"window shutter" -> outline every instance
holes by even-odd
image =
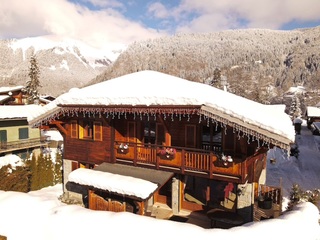
[[[101,122],[94,122],[94,140],[101,141],[102,141],[102,126]]]
[[[78,138],[78,130],[77,121],[71,121],[71,138]]]

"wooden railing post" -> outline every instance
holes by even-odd
[[[133,162],[134,166],[137,166],[137,147],[138,149],[137,144],[134,144],[134,155]]]
[[[181,154],[181,173],[184,174],[185,172],[186,161],[185,156],[185,151],[186,150],[182,149]]]
[[[210,159],[209,174],[210,179],[211,178],[213,174],[213,165],[214,167],[213,159],[214,155],[211,151],[210,154]]]

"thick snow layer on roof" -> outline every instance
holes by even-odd
[[[16,86],[12,87],[0,87],[0,93],[6,93],[12,91],[20,90],[24,87],[22,86]]]
[[[311,106],[307,107],[307,113],[308,117],[320,117],[320,108],[316,107],[312,107]]]
[[[56,107],[54,104],[61,106],[135,106],[207,106],[233,117],[280,135],[294,141],[295,133],[289,116],[284,111],[285,105],[264,105],[233,94],[210,86],[206,84],[190,81],[163,73],[152,71],[141,71],[116,78],[93,85],[80,89],[75,88],[57,98],[53,104],[48,104],[44,110],[54,111]],[[41,113],[32,117],[41,119]]]
[[[84,185],[96,187],[97,188],[124,195],[134,196],[143,199],[147,199],[150,195],[152,193],[157,189],[158,185],[156,184],[142,179],[105,172],[93,170],[89,169],[80,168],[75,170],[70,173],[68,179],[69,181]]]
[[[23,118],[27,119],[28,118],[34,114],[38,114],[42,109],[43,107],[39,105],[6,105],[4,106],[0,106],[0,119],[8,119],[19,118]]]

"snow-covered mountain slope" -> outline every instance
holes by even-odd
[[[61,38],[54,36],[43,36],[31,38],[4,40],[0,40],[0,86],[24,85],[29,78],[28,71],[30,64],[30,57],[35,54],[40,70],[40,78],[41,86],[40,93],[57,96],[67,91],[73,87],[80,87],[84,85],[108,68],[111,63],[116,60],[118,56],[125,48],[125,46],[111,46],[107,49],[96,49],[80,41],[67,38]]]

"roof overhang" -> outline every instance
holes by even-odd
[[[284,136],[267,130],[255,125],[251,123],[244,122],[244,121],[238,118],[234,117],[229,114],[224,113],[218,110],[211,107],[205,106],[201,106],[200,114],[204,115],[217,121],[229,126],[233,127],[236,131],[240,131],[248,135],[254,136],[257,139],[259,139],[268,144],[271,144],[280,147],[280,148],[290,150],[290,144],[292,144],[292,140],[287,138]]]
[[[37,127],[43,124],[47,124],[61,116],[76,116],[80,113],[86,113],[92,116],[96,115],[99,116],[103,115],[107,117],[121,116],[130,113],[138,115],[141,114],[147,114],[151,116],[155,114],[163,114],[169,117],[172,117],[176,115],[187,115],[191,114],[202,115],[221,123],[232,127],[236,130],[252,136],[257,139],[261,140],[261,143],[265,143],[268,145],[272,145],[277,146],[283,149],[290,150],[290,146],[294,141],[283,134],[278,134],[256,125],[253,123],[246,122],[241,119],[209,106],[204,105],[200,106],[196,105],[182,106],[128,106],[124,105],[102,106],[84,106],[60,105],[50,109],[43,115],[35,118],[28,123],[34,127]]]

